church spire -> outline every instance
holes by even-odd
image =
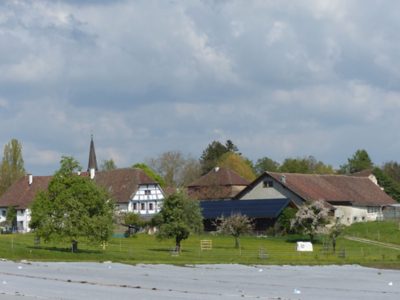
[[[93,138],[93,135],[91,135],[90,150],[89,154],[88,169],[87,171],[90,172],[90,176],[93,180],[95,173],[95,171],[98,171],[98,167],[97,162],[95,150]]]

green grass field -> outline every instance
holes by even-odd
[[[336,255],[327,247],[323,237],[319,237],[319,243],[314,244],[314,251],[309,253],[302,253],[295,250],[297,236],[279,237],[263,237],[247,236],[241,238],[241,249],[234,249],[234,239],[228,236],[202,235],[198,236],[194,235],[182,243],[182,253],[176,257],[171,251],[175,243],[171,240],[158,241],[154,236],[142,234],[129,238],[112,238],[104,251],[100,245],[91,245],[84,242],[79,242],[79,253],[71,253],[68,244],[52,243],[34,246],[34,236],[30,234],[14,234],[12,235],[0,235],[0,258],[15,260],[64,261],[109,261],[133,264],[143,263],[160,264],[213,264],[218,263],[311,265],[338,264],[356,264],[395,268],[400,268],[400,251],[346,240],[342,237],[338,239]],[[378,238],[382,241],[400,244],[398,224],[394,223],[379,222],[358,224],[346,229],[345,234],[372,239]],[[203,238],[212,240],[213,246],[212,250],[200,251],[200,242]]]

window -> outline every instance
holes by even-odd
[[[379,208],[377,207],[367,207],[367,212],[370,213],[377,213],[379,210]]]
[[[151,190],[145,190],[145,195],[151,195]]]
[[[149,203],[149,210],[154,210],[154,204],[153,203]]]
[[[357,222],[357,217],[355,215],[353,218],[354,223],[356,220]]]
[[[133,210],[137,210],[137,203],[133,203]]]
[[[4,210],[2,210],[1,213],[3,217],[6,217],[6,211]]]
[[[145,210],[145,203],[142,203],[140,204],[141,210]]]
[[[263,186],[264,188],[268,188],[273,187],[273,181],[271,180],[267,180],[263,181]]]

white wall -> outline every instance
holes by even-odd
[[[162,191],[158,184],[151,184],[149,185],[140,185],[136,193],[133,197],[128,206],[128,211],[133,212],[144,215],[151,215],[155,214],[159,212],[162,206],[162,201],[164,200],[164,196]]]
[[[2,222],[6,220],[6,216],[7,208],[0,208],[0,222]]]
[[[381,207],[376,206],[376,207],[351,206],[350,206],[333,206],[336,208],[335,213],[335,218],[339,218],[343,224],[348,225],[358,222],[374,221],[382,219],[383,216]]]
[[[31,213],[29,209],[17,209],[17,227],[19,232],[30,232],[31,230],[29,227],[29,223],[31,219]]]

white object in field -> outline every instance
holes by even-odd
[[[306,252],[312,252],[313,250],[313,246],[311,242],[297,242],[297,251]]]

